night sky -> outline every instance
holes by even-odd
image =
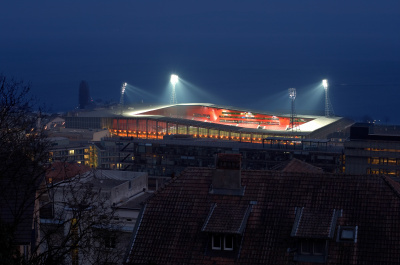
[[[346,0],[324,1],[320,0],[246,1],[99,1],[7,1],[2,3],[0,11],[0,73],[32,83],[32,92],[52,111],[66,111],[78,107],[78,90],[81,79],[88,82],[93,100],[118,101],[122,81],[129,84],[124,102],[169,103],[169,79],[172,72],[184,79],[176,86],[178,103],[205,102],[266,111],[290,112],[289,87],[297,88],[296,108],[298,113],[324,113],[324,97],[321,79],[329,79],[329,93],[335,114],[360,120],[367,115],[384,123],[400,124],[399,98],[400,82],[400,0],[366,0],[360,1]]]

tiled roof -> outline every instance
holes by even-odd
[[[296,208],[296,215],[291,235],[294,237],[307,238],[332,238],[336,224],[338,218],[341,213],[341,210],[311,209],[305,208]]]
[[[300,173],[298,172],[309,173],[321,173],[323,170],[320,168],[312,165],[308,163],[302,161],[295,158],[294,158],[287,164],[286,164],[282,171],[285,172],[295,172]]]
[[[397,184],[382,176],[354,176],[317,173],[309,174],[290,172],[264,171],[242,171],[241,182],[246,189],[243,196],[209,194],[209,189],[212,182],[212,169],[204,168],[189,168],[149,199],[137,230],[134,234],[134,243],[129,249],[128,264],[292,264],[295,253],[287,250],[294,249],[301,236],[328,236],[328,254],[326,264],[400,264],[400,201]],[[251,203],[252,209],[240,239],[240,249],[236,255],[211,255],[206,250],[210,243],[209,234],[201,230],[204,226],[210,230],[222,227],[223,232],[230,231],[227,223],[219,225],[218,221],[211,221],[212,217],[229,218],[228,209],[237,209],[238,213],[232,215],[236,219]],[[335,242],[339,226],[357,226],[357,242],[345,243]],[[302,208],[305,214],[299,225],[298,235],[291,236],[296,217],[296,211]],[[222,211],[210,216],[210,210],[215,203]],[[334,210],[338,212],[336,224],[329,221],[330,217],[334,218]],[[323,218],[319,225],[315,220]],[[208,217],[210,222],[205,226]]]
[[[221,205],[213,204],[210,210],[209,216],[206,220],[204,225],[202,231],[215,233],[238,234],[242,234],[248,218],[251,208],[251,206],[241,205],[238,206],[234,205]]]
[[[90,167],[82,164],[56,161],[57,162],[52,163],[50,167],[48,169],[46,173],[46,181],[49,182],[50,180],[55,183],[61,181],[66,180],[85,173],[90,171],[91,169]]]

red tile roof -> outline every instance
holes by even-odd
[[[296,208],[296,216],[291,235],[295,237],[315,239],[318,238],[332,238],[336,224],[337,219],[341,212],[341,210],[312,209],[304,208]]]
[[[320,173],[324,171],[320,168],[312,165],[308,163],[302,161],[295,158],[293,158],[283,169],[282,171],[285,172],[292,172],[315,173]]]
[[[46,181],[49,182],[54,182],[54,183],[72,178],[90,171],[91,169],[90,167],[82,164],[70,162],[64,162],[56,161],[51,164],[46,173]]]
[[[251,205],[238,205],[240,206],[232,205],[221,205],[213,204],[210,210],[209,216],[206,220],[204,225],[201,231],[217,233],[236,234],[241,234],[243,231],[247,221],[247,219],[251,210]]]
[[[212,182],[212,169],[202,168],[189,168],[152,197],[148,201],[142,218],[138,218],[138,227],[135,231],[133,243],[129,249],[127,264],[289,264],[293,262],[295,247],[300,237],[291,236],[296,217],[296,209],[304,208],[305,215],[300,224],[297,236],[319,236],[328,234],[329,227],[333,227],[333,236],[328,239],[328,249],[327,264],[400,264],[400,201],[397,184],[381,176],[349,176],[318,173],[308,174],[289,172],[265,171],[242,171],[241,181],[246,190],[243,196],[209,194],[210,186]],[[201,231],[210,215],[210,208],[215,204],[221,208],[220,218],[230,218],[236,224],[236,218],[242,215],[245,208],[252,204],[252,209],[239,242],[241,247],[234,255],[212,254],[206,251],[210,244],[209,233]],[[339,226],[358,226],[356,243],[341,243],[335,241]],[[221,224],[216,220],[211,222],[209,228],[222,229],[223,232],[231,229],[226,219]],[[333,209],[343,210],[335,225],[329,222],[327,217],[333,217]],[[236,207],[238,213],[227,214]]]

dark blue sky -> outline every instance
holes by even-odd
[[[121,83],[126,82],[136,87],[136,91],[128,90],[126,102],[168,102],[169,76],[174,72],[189,83],[177,84],[178,102],[207,102],[268,111],[290,111],[290,103],[287,91],[291,86],[297,89],[296,110],[300,113],[304,111],[324,111],[323,90],[319,83],[326,77],[330,82],[329,92],[334,111],[338,115],[359,119],[366,114],[378,119],[400,124],[398,102],[400,86],[400,0],[326,1],[317,0],[251,1],[105,1],[15,1],[3,3],[0,12],[0,73],[31,82],[34,94],[54,111],[63,111],[75,108],[78,103],[78,88],[81,80],[88,80],[92,98],[118,101]]]

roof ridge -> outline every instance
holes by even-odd
[[[380,175],[380,176],[383,180],[392,190],[396,196],[400,199],[400,184],[392,179],[388,176],[384,175]]]

